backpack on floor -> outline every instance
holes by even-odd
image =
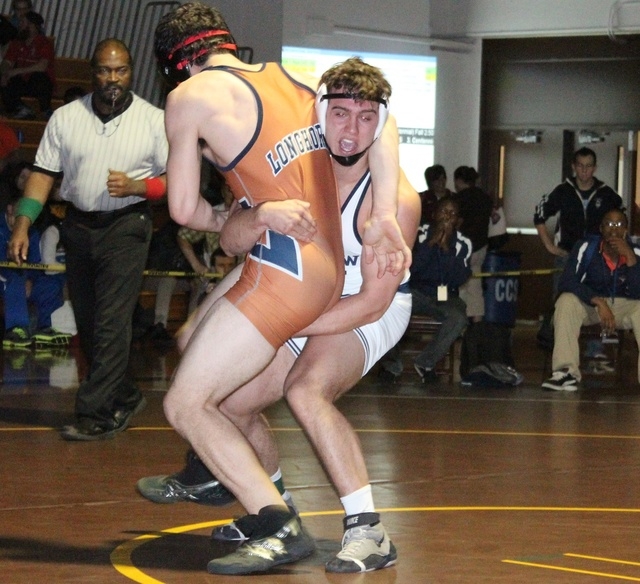
[[[462,379],[469,374],[471,370],[481,365],[502,364],[514,368],[514,363],[511,344],[511,327],[501,324],[482,321],[470,324],[465,331],[462,338],[460,369],[460,375]]]
[[[461,384],[465,386],[487,387],[488,388],[512,387],[520,384],[523,380],[523,376],[512,367],[501,363],[496,363],[492,362],[485,365],[480,365],[473,368],[466,376],[461,379]]]

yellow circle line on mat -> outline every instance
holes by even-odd
[[[574,438],[620,440],[640,440],[640,435],[591,434],[579,433],[545,432],[508,431],[492,430],[441,430],[419,429],[394,429],[390,428],[378,429],[355,428],[355,432],[363,434],[410,434],[466,436],[542,437],[555,438]],[[8,427],[0,428],[0,432],[28,432],[59,431],[59,428],[49,427],[22,427]],[[172,427],[164,426],[133,426],[128,428],[127,432],[164,431],[175,432]],[[272,432],[302,432],[301,428],[273,427]]]
[[[231,519],[218,520],[174,527],[157,532],[142,535],[121,544],[114,549],[110,556],[111,563],[117,571],[127,578],[139,584],[166,584],[146,574],[133,564],[132,555],[136,549],[149,542],[170,534],[177,534],[209,528],[228,523]],[[419,507],[385,508],[377,509],[378,513],[416,512],[487,511],[502,511],[515,512],[519,511],[534,512],[571,512],[594,513],[640,513],[640,509],[628,508],[590,508],[572,507],[482,506],[446,506],[444,507]],[[300,513],[300,517],[313,517],[335,515],[342,515],[344,510],[329,510],[331,511],[307,512]],[[508,563],[520,563],[512,560],[502,560]]]

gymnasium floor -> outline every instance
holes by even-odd
[[[576,584],[640,580],[640,393],[636,377],[637,350],[631,336],[627,338],[619,374],[589,375],[578,393],[546,392],[538,386],[546,375],[544,353],[535,346],[535,328],[518,325],[513,335],[517,369],[526,377],[521,387],[497,390],[463,388],[442,378],[435,386],[423,386],[405,358],[405,371],[399,383],[388,385],[372,373],[339,403],[358,431],[369,466],[377,507],[398,550],[398,565],[378,572],[351,576],[325,574],[324,562],[339,549],[342,516],[338,501],[300,430],[282,404],[267,412],[280,446],[284,478],[319,549],[310,559],[249,580],[262,583],[471,584],[487,583]],[[71,420],[78,368],[72,351],[53,356],[5,350],[3,354],[3,382],[0,388],[0,582],[10,584],[54,583],[115,584],[128,582],[177,584],[238,582],[239,578],[207,575],[206,561],[225,551],[208,538],[212,527],[242,512],[237,505],[217,509],[193,504],[155,505],[136,495],[135,482],[142,476],[174,472],[182,465],[185,445],[168,426],[162,412],[162,399],[177,361],[176,351],[162,353],[144,344],[136,349],[133,367],[150,405],[134,419],[132,428],[110,441],[91,443],[62,442],[55,429]]]

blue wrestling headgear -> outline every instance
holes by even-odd
[[[326,119],[329,102],[330,99],[339,99],[344,98],[363,101],[374,101],[382,104],[378,112],[379,120],[374,135],[374,141],[379,137],[388,118],[389,112],[389,103],[387,99],[377,98],[370,99],[361,97],[360,95],[348,92],[336,93],[328,93],[326,85],[322,84],[318,90],[315,103],[318,120],[323,134],[326,134]],[[347,157],[335,155],[327,144],[327,148],[334,159],[340,164],[344,166],[352,166],[364,155],[371,145],[370,145],[361,152]]]

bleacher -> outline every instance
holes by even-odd
[[[52,103],[52,110],[64,104],[63,98],[64,94],[70,87],[79,86],[89,93],[92,89],[91,69],[89,60],[71,58],[57,57],[55,62],[56,82]],[[16,130],[22,138],[21,150],[23,159],[30,162],[34,160],[36,151],[46,125],[46,118],[39,108],[38,101],[34,98],[25,97],[22,101],[36,112],[36,120],[15,120],[8,118],[3,118],[3,122]]]

